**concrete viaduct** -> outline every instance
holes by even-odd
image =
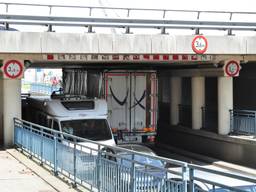
[[[18,32],[2,31],[0,34],[0,61],[15,59],[25,61],[25,67],[55,68],[60,67],[76,67],[99,66],[103,68],[113,67],[114,65],[123,66],[128,69],[136,63],[136,70],[155,67],[170,80],[171,89],[169,105],[165,107],[170,109],[170,123],[175,126],[178,122],[178,105],[181,101],[181,81],[182,77],[191,77],[192,121],[192,129],[199,129],[202,127],[201,108],[205,103],[205,77],[217,77],[218,103],[218,134],[225,135],[229,133],[230,125],[230,118],[229,110],[233,108],[233,77],[226,77],[221,66],[227,61],[231,60],[235,60],[244,65],[248,63],[256,61],[256,36],[205,36],[208,41],[208,47],[206,51],[203,55],[197,55],[192,49],[192,43],[194,35],[189,36],[160,34],[152,35],[126,34],[100,34],[92,33],[76,34],[45,32]],[[0,130],[2,130],[3,145],[7,147],[13,145],[13,117],[21,117],[21,79],[12,80],[4,78],[2,73],[0,73]],[[105,60],[99,57],[95,60],[87,58],[92,55],[160,55],[161,58],[165,55],[178,55],[179,59],[156,59],[152,58],[147,60],[140,61],[128,60],[117,61],[109,60]],[[75,55],[75,58],[66,58],[70,55]],[[187,59],[196,57],[198,59]],[[57,56],[65,55],[61,58]],[[242,68],[240,73],[244,73]],[[112,62],[112,65],[106,65]]]

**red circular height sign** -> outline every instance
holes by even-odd
[[[227,74],[227,76],[233,77],[238,76],[240,69],[240,64],[236,61],[232,60],[230,61],[226,64],[224,69],[226,74]]]
[[[208,47],[208,43],[207,39],[203,36],[201,35],[199,35],[195,37],[194,38],[192,42],[192,48],[194,52],[198,54],[202,54],[206,51]]]
[[[14,79],[15,79],[21,76],[23,72],[23,65],[20,61],[16,60],[9,60],[5,62],[3,68],[4,75],[9,78]]]

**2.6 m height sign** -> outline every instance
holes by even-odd
[[[24,69],[24,65],[22,61],[16,60],[4,60],[2,68],[1,68],[3,72],[4,78],[13,79],[18,79],[22,78]]]

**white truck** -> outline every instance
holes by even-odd
[[[107,120],[107,104],[105,100],[99,99],[91,99],[65,98],[55,98],[57,99],[46,97],[28,97],[26,101],[26,110],[24,110],[23,119],[44,126],[48,127],[61,132],[70,134],[87,139],[99,142],[103,144],[110,145],[115,145],[113,135]],[[83,142],[78,143],[83,145]],[[72,138],[64,138],[66,139],[70,139]]]
[[[104,93],[108,106],[108,118],[111,127],[116,139],[117,143],[139,143],[151,141],[155,141],[154,140],[156,134],[157,122],[157,79],[155,71],[113,71],[109,72],[104,72]]]

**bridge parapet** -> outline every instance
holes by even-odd
[[[129,54],[133,53],[138,54],[195,54],[192,48],[192,41],[195,36],[191,35],[178,36],[174,35],[163,35],[159,34],[153,35],[119,34],[78,34],[64,33],[26,32],[9,32],[5,31],[0,33],[0,38],[1,42],[0,49],[0,53],[84,53],[93,54],[91,53],[100,54]],[[256,37],[243,36],[207,36],[208,42],[208,48],[205,54],[232,55],[247,55],[256,54],[256,50],[255,46],[256,41]]]

